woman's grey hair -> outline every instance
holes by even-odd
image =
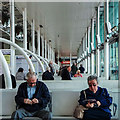
[[[90,75],[87,79],[88,82],[94,80],[94,78],[97,82],[98,84],[98,77],[94,75]]]

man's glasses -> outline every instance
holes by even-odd
[[[89,84],[89,88],[90,87],[94,86],[95,88],[96,84]]]

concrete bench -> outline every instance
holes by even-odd
[[[0,89],[0,100],[1,98],[0,102],[1,100],[0,105],[0,116],[6,117],[4,116],[8,117],[6,116],[11,116],[12,113],[14,113],[12,112],[16,110],[16,104],[14,98],[15,100],[15,94],[16,96],[17,89]]]
[[[5,120],[10,119],[12,114],[16,109],[15,96],[17,92],[17,89],[0,89],[0,101],[1,99],[0,106],[0,119]],[[22,120],[43,120],[37,117],[26,117]]]
[[[76,119],[72,116],[75,108],[78,104],[78,101],[80,92],[78,91],[74,91],[70,90],[72,91],[68,91],[62,90],[64,91],[60,90],[62,91],[53,91],[52,94],[52,106],[53,120],[62,120],[66,119],[70,120],[74,120]],[[118,117],[118,109],[116,112],[116,115],[111,118],[116,120]],[[111,106],[111,110],[112,110],[111,112],[113,116],[113,103]]]
[[[71,116],[53,116],[52,120],[79,120]],[[114,117],[112,117],[111,120],[120,120],[118,118]]]
[[[56,82],[52,82],[48,81],[50,82],[45,82],[49,88],[52,93],[52,102],[51,104],[52,108],[52,112],[53,120],[62,120],[66,119],[71,120],[75,120],[75,119],[72,115],[75,108],[78,103],[79,95],[81,90],[86,88],[86,82],[71,82],[65,81],[54,83]],[[17,89],[0,89],[0,101],[3,101],[1,102],[0,103],[0,119],[5,118],[10,118],[12,113],[16,110],[16,105],[14,100],[15,94],[16,96]],[[113,89],[116,85],[115,86],[114,81],[111,81],[113,84],[108,86],[107,86],[107,82],[101,81],[100,83],[104,84],[102,83],[104,82],[109,90],[111,95],[112,97],[113,95],[113,102],[117,103],[118,106],[118,92],[120,91],[114,91]],[[118,118],[118,109],[116,113],[116,115],[113,119]],[[55,83],[58,87],[59,85],[58,89],[55,87]],[[111,108],[112,110],[112,105]],[[80,84],[80,88],[79,86]],[[114,85],[114,87],[112,86]],[[61,85],[61,89],[60,87]],[[72,89],[71,87],[72,85]],[[117,90],[117,87],[116,88]],[[112,112],[113,114],[113,111]]]

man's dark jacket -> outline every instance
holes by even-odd
[[[19,108],[23,108],[28,111],[30,112],[34,112],[42,109],[46,107],[48,102],[49,102],[50,98],[50,96],[49,91],[47,87],[43,82],[37,81],[36,86],[36,90],[35,94],[34,94],[32,99],[36,98],[37,100],[38,98],[39,103],[33,104],[34,105],[25,104],[24,101],[25,97],[26,99],[28,98],[27,87],[27,82],[22,83],[19,87],[18,90],[16,97],[15,95],[15,100],[17,104],[19,107]]]
[[[75,75],[78,69],[76,65],[73,64],[71,68],[72,74],[73,75]]]
[[[61,74],[62,80],[71,80],[71,75],[69,74],[72,74],[68,72],[67,68],[66,68],[62,70],[62,76]]]
[[[84,73],[85,69],[85,68],[81,66],[80,68],[79,66],[80,73]]]
[[[42,80],[54,80],[53,74],[47,70],[47,71],[44,72],[42,76]]]

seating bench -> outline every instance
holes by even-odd
[[[54,116],[53,115],[52,120],[79,120],[71,116]],[[111,120],[118,120],[118,118],[116,117],[112,117]]]
[[[52,98],[51,105],[49,105],[53,107],[51,108],[52,114],[52,119],[55,120],[77,120],[73,117],[72,116],[73,112],[75,108],[78,103],[79,96],[80,92],[75,90],[55,90],[57,91],[52,91]],[[0,102],[0,119],[8,119],[10,118],[12,113],[16,110],[16,104],[14,100],[15,94],[16,96],[17,89],[0,89],[0,100],[3,102]],[[116,116],[111,119],[113,120],[117,120],[117,116]],[[114,97],[116,97],[115,95]],[[111,107],[112,109],[112,106]]]
[[[71,116],[54,116],[53,115],[52,120],[77,120],[77,119]],[[42,120],[40,118],[34,117],[29,118],[31,117],[28,118],[28,117],[23,120]],[[0,120],[10,120],[10,117],[12,116],[2,116],[1,118],[0,116]],[[111,120],[118,120],[118,118],[116,117],[112,117]]]

